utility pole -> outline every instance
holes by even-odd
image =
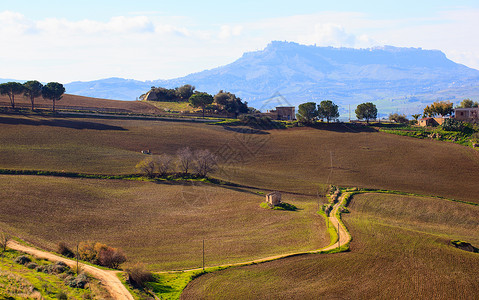
[[[340,228],[339,220],[338,221],[338,250],[340,247],[340,237],[339,226]]]
[[[350,103],[349,106],[349,124],[351,121],[351,114]]]
[[[203,272],[205,269],[205,241],[203,238]]]
[[[79,274],[79,246],[77,243],[76,251],[77,249],[76,254],[77,268],[76,266],[77,273],[77,277]]]

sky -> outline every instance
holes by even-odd
[[[350,0],[346,1],[300,0],[291,1],[249,0],[238,1],[214,0],[194,1],[122,0],[42,1],[24,0],[20,1],[0,0],[0,78],[23,80],[57,81],[63,83],[118,77],[140,80],[170,79],[231,63],[247,52],[262,50],[273,40],[290,41],[309,45],[360,48],[366,48],[386,45],[442,50],[451,60],[479,70],[479,0],[442,0],[362,1]]]

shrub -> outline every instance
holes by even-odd
[[[98,263],[102,266],[103,266],[116,269],[123,263],[127,261],[125,254],[119,249],[109,247],[105,248],[102,248],[99,252],[98,259]]]
[[[15,260],[15,262],[19,264],[26,265],[26,264],[31,262],[31,260],[28,256],[22,255],[18,257]]]
[[[110,247],[104,244],[99,243],[87,242],[81,242],[79,245],[79,258],[88,262],[111,268],[117,268],[126,261],[126,257],[123,252],[119,249]]]
[[[58,245],[58,253],[66,257],[72,258],[76,256],[75,255],[71,249],[63,242],[60,242]]]
[[[447,118],[441,126],[443,130],[448,131],[463,131],[465,127],[463,122],[460,121],[453,118]]]
[[[154,281],[154,278],[152,273],[146,270],[143,266],[137,265],[134,266],[126,269],[126,270],[128,277],[128,281],[133,287],[140,288],[144,288],[146,283]]]
[[[77,276],[72,276],[74,275],[68,276],[65,280],[65,284],[69,286],[69,287],[78,288],[85,288],[85,287],[88,283],[88,277],[83,273],[82,273]]]
[[[30,269],[35,269],[39,266],[34,262],[30,262],[26,264],[26,267]]]

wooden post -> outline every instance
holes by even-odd
[[[79,274],[79,244],[77,244],[76,258],[77,264],[77,277]]]
[[[205,269],[205,241],[203,238],[203,272]]]

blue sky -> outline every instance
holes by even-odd
[[[327,46],[363,48],[388,45],[442,50],[452,60],[479,69],[479,1],[309,1],[304,0],[288,1],[177,1],[100,1],[83,0],[79,1],[0,1],[0,33],[4,37],[0,51],[0,78],[37,79],[44,81],[57,81],[65,83],[78,80],[90,80],[109,77],[121,77],[142,80],[167,79],[230,63],[241,56],[244,52],[262,49],[272,40],[283,40]]]

